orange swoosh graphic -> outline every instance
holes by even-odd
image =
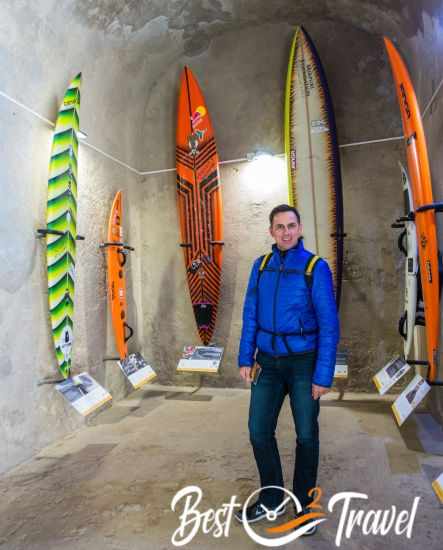
[[[319,512],[312,512],[307,514],[306,514],[299,518],[296,518],[278,526],[266,529],[267,532],[272,533],[281,533],[287,531],[307,522],[312,519],[324,517],[326,514]]]

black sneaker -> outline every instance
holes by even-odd
[[[304,532],[302,536],[309,536],[315,534],[317,530],[317,525],[312,525],[308,530]],[[311,512],[311,510],[307,508],[302,508],[301,512],[295,514],[295,518],[299,518]],[[304,522],[299,525],[295,528],[298,528],[306,523]],[[308,523],[311,520],[307,520]]]
[[[278,517],[286,512],[286,506],[279,506],[273,509],[269,509],[261,503],[257,501],[246,509],[246,518],[248,523],[252,523],[257,522],[263,519],[270,519],[268,520],[273,521]],[[234,515],[239,522],[243,521],[242,514],[243,516],[243,506],[241,509],[236,511]]]

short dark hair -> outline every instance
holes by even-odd
[[[270,225],[272,227],[274,217],[278,214],[284,212],[293,212],[297,218],[297,222],[300,224],[301,220],[300,215],[297,209],[294,207],[287,204],[282,204],[273,208],[269,215]]]

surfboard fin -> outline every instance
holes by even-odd
[[[407,312],[404,312],[399,321],[398,326],[399,333],[402,338],[406,340],[407,336],[407,332],[405,329],[405,324],[407,328]]]
[[[124,328],[129,330],[129,334],[127,337],[125,334],[124,342],[125,340],[125,344],[131,337],[132,339],[133,333],[134,335],[134,331],[125,321],[124,326]]]
[[[407,235],[406,229],[404,229],[398,238],[398,248],[407,258],[408,254],[405,244],[405,240]]]

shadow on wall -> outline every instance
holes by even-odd
[[[43,314],[40,320],[44,328],[41,334],[44,339],[44,345],[41,341],[41,349],[44,350],[47,361],[38,361],[38,373],[42,378],[46,377],[57,376],[59,373],[57,366],[58,365],[55,353],[52,334],[52,330],[48,306],[48,285],[47,272],[46,249],[46,239],[41,239],[37,249],[36,260],[38,263],[39,279],[37,288],[40,298],[41,306],[40,310]]]
[[[139,327],[137,322],[138,316],[137,304],[134,295],[133,285],[131,283],[131,278],[128,278],[127,293],[127,317],[126,322],[131,328],[134,332],[132,337],[128,341],[128,353],[135,353],[141,351],[141,342],[140,338],[141,334],[141,328]],[[129,330],[127,328],[126,336],[130,335],[129,334]]]
[[[86,240],[77,245],[75,303],[74,310],[75,336],[76,340],[74,346],[75,353],[73,367],[94,372],[95,368],[101,370],[103,366],[102,359],[106,352],[107,334],[107,327],[106,323],[107,315],[106,276],[106,260],[102,251],[98,249],[98,244],[101,240],[101,233],[99,228],[104,227],[104,215],[105,209],[103,201],[93,203],[95,207],[89,206],[93,201],[88,199],[86,188],[83,193],[84,197],[79,209],[83,209],[81,221],[78,228],[86,236]],[[95,223],[89,222],[90,218],[95,219]]]
[[[152,328],[151,347],[153,355],[151,364],[162,367],[157,371],[159,383],[171,382],[175,372],[175,358],[171,354],[175,354],[178,344],[176,335],[177,321],[177,308],[176,293],[170,290],[175,288],[175,259],[171,258],[163,271],[162,282],[157,299],[156,311],[152,318]]]
[[[141,339],[142,329],[138,325],[137,319],[139,318],[138,315],[137,302],[135,298],[135,285],[133,281],[134,275],[134,269],[133,261],[135,252],[129,253],[125,267],[126,283],[127,319],[126,317],[126,322],[133,330],[133,336],[128,341],[128,353],[140,352],[142,345]],[[127,337],[130,331],[126,328],[126,335]]]
[[[123,220],[124,228],[124,242],[136,250],[128,252],[127,259],[124,267],[126,278],[127,323],[134,331],[133,337],[128,342],[128,353],[142,352],[143,346],[143,327],[139,315],[141,306],[136,299],[139,294],[140,282],[139,264],[141,251],[141,244],[139,240],[139,230],[140,218],[138,209],[139,199],[139,192],[129,186],[125,191]]]
[[[238,342],[237,338],[232,338],[238,328],[238,319],[233,318],[236,312],[235,303],[235,298],[238,273],[238,262],[237,260],[239,252],[238,240],[230,239],[225,243],[222,277],[221,294],[217,316],[216,328],[213,340],[218,345],[224,347],[224,355],[219,372],[219,377],[207,376],[204,380],[204,385],[219,387],[234,386],[238,383],[237,376],[236,358],[237,354]]]

